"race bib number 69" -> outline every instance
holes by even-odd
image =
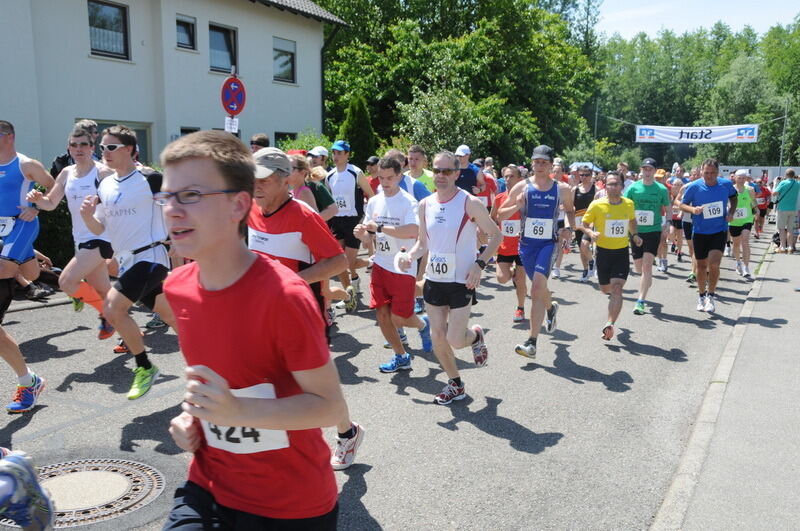
[[[237,454],[248,454],[285,448],[289,447],[288,435],[285,431],[246,427],[234,427],[217,425],[201,419],[206,441],[209,446]],[[267,399],[276,399],[273,384],[264,383],[246,388],[231,390],[233,395],[239,397]]]
[[[546,240],[550,240],[553,239],[553,219],[532,218],[526,219],[524,234],[526,238]]]

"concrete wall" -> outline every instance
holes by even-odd
[[[0,118],[12,121],[18,129],[18,149],[46,162],[64,150],[66,137],[76,118],[91,118],[99,121],[140,123],[149,128],[149,150],[154,160],[164,145],[179,135],[181,127],[223,128],[225,115],[219,100],[221,84],[227,75],[209,71],[209,22],[237,29],[239,74],[247,89],[246,109],[239,116],[242,139],[258,132],[266,132],[274,141],[274,132],[298,132],[307,128],[320,129],[320,52],[323,42],[323,23],[245,0],[120,0],[115,3],[128,6],[130,61],[90,55],[87,0],[4,0],[0,20],[0,69],[5,77],[11,72],[19,82],[12,85],[4,81],[0,101]],[[272,81],[272,41],[273,35],[297,42],[297,83],[291,85]],[[175,19],[178,13],[196,18],[197,51],[177,48]]]

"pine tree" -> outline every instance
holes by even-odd
[[[344,121],[340,126],[338,139],[347,140],[351,147],[350,159],[354,164],[363,166],[365,160],[375,154],[377,146],[377,138],[371,122],[365,99],[360,95],[355,95],[351,99],[347,108]]]

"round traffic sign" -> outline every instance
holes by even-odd
[[[245,106],[246,100],[246,94],[243,82],[238,77],[228,77],[223,83],[221,91],[221,101],[224,109],[230,116],[235,116],[242,112]]]

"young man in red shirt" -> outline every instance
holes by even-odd
[[[176,269],[165,282],[164,291],[176,318],[180,346],[187,363],[183,413],[171,420],[170,433],[179,447],[194,454],[187,482],[178,489],[165,529],[335,529],[337,517],[337,485],[329,462],[330,452],[319,427],[335,425],[344,415],[345,407],[336,369],[330,358],[318,305],[307,283],[280,262],[250,251],[244,240],[253,196],[255,165],[249,149],[231,134],[204,130],[181,138],[169,145],[160,156],[165,173],[162,191],[154,199],[162,206],[167,229],[177,253],[195,261]]]

